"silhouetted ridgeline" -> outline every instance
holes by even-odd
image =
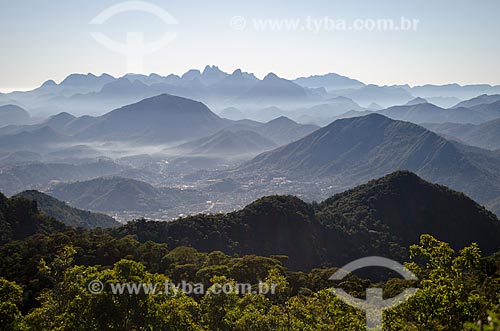
[[[169,223],[138,220],[111,231],[116,236],[135,235],[141,242],[150,241],[167,243],[169,247],[192,246],[201,251],[220,250],[228,254],[288,255],[289,259],[286,263],[290,268],[305,269],[321,265],[338,265],[366,255],[381,255],[403,260],[407,255],[406,248],[417,241],[421,234],[428,233],[450,243],[452,247],[458,248],[476,241],[487,255],[500,250],[500,223],[496,216],[464,195],[441,186],[429,183],[408,172],[397,172],[335,196],[319,204],[308,204],[293,196],[271,196],[262,198],[247,206],[243,210],[223,215],[200,215],[188,217]]]

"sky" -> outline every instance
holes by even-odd
[[[182,0],[133,2],[110,0],[2,0],[0,4],[0,91],[23,90],[34,88],[50,78],[58,82],[71,73],[108,73],[114,76],[120,76],[131,71],[139,73],[180,74],[191,68],[202,69],[208,64],[219,66],[223,71],[231,72],[238,68],[262,77],[271,72],[288,79],[304,76],[333,72],[369,83],[383,85],[406,84],[412,85],[458,83],[463,84],[500,84],[500,19],[500,0],[377,0],[311,0],[305,1],[283,0],[218,0],[206,1]],[[140,54],[136,45],[154,45],[165,35],[167,40],[149,54]],[[392,30],[373,28],[382,19],[392,19],[397,29]],[[110,48],[109,40],[122,45],[135,45],[119,52]],[[416,22],[412,29],[403,29],[400,24],[402,19]],[[95,38],[95,32],[108,39],[104,44]],[[103,18],[103,11],[112,7],[108,19]]]

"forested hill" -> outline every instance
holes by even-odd
[[[306,270],[320,266],[339,265],[367,255],[379,255],[401,260],[407,259],[407,247],[418,241],[421,234],[430,234],[458,249],[474,242],[478,243],[484,253],[491,254],[500,251],[500,223],[496,216],[461,193],[427,182],[410,172],[399,171],[332,197],[321,203],[307,203],[294,196],[270,196],[261,198],[239,211],[226,214],[189,216],[173,222],[159,222],[138,220],[114,229],[101,230],[116,238],[131,236],[142,242],[166,243],[169,249],[181,246],[190,246],[204,252],[221,251],[229,255],[245,255],[254,254],[264,256],[287,255],[286,266],[296,270]],[[53,219],[39,213],[36,203],[19,197],[8,199],[3,196],[0,203],[0,215],[2,243],[39,233],[46,234],[67,230],[65,226]]]
[[[208,285],[215,275],[253,284],[263,279],[273,270],[286,274],[288,295],[305,295],[333,286],[327,279],[337,267],[367,254],[391,257],[401,262],[409,260],[408,247],[422,240],[422,252],[444,264],[441,268],[449,268],[454,252],[448,245],[421,234],[430,233],[439,239],[449,241],[453,248],[461,249],[469,243],[478,242],[484,257],[500,250],[500,227],[498,218],[464,195],[427,182],[408,172],[397,172],[335,196],[321,203],[307,203],[293,196],[272,196],[261,198],[240,211],[222,215],[201,215],[184,218],[170,223],[139,220],[114,229],[96,229],[70,228],[52,218],[39,214],[36,202],[19,197],[10,198],[0,195],[0,287],[5,279],[21,285],[24,293],[16,301],[25,314],[31,311],[41,314],[41,309],[58,309],[67,303],[50,305],[50,301],[36,301],[43,292],[65,290],[61,298],[73,300],[74,292],[67,291],[66,280],[71,281],[71,289],[81,288],[81,297],[88,298],[87,282],[101,270],[108,276],[121,267],[134,279],[149,279],[148,272],[161,274],[176,282],[188,280]],[[480,260],[481,252],[475,245],[461,252],[453,266],[471,258],[484,277],[498,277],[498,256]],[[362,288],[369,286],[370,282],[348,279],[342,284],[359,296],[364,296]],[[58,268],[70,266],[74,262],[77,266],[69,269],[72,275],[84,275],[86,281],[64,276],[64,283],[52,283],[60,276]],[[384,293],[400,294],[402,284],[397,281],[388,283]],[[469,275],[472,282],[484,284],[474,273]],[[45,321],[44,315],[28,316]],[[455,274],[456,270],[444,273],[447,277]],[[457,313],[465,321],[472,319]],[[422,271],[423,280],[429,273]],[[499,292],[493,288],[491,296]],[[463,294],[470,293],[465,286]],[[483,294],[487,301],[490,294]],[[95,307],[90,303],[83,307]]]
[[[35,234],[48,234],[57,232],[67,230],[66,226],[62,223],[57,221],[53,218],[40,214],[36,202],[20,197],[16,197],[8,199],[4,195],[0,193],[0,245],[13,240],[19,240]]]
[[[39,210],[44,214],[52,217],[69,226],[89,228],[102,227],[102,228],[115,227],[121,225],[115,219],[107,215],[74,208],[62,201],[41,192],[34,190],[27,190],[29,191],[24,191],[16,195],[36,202]]]
[[[130,223],[112,231],[115,236],[135,235],[142,242],[150,240],[157,242],[167,243],[169,247],[192,246],[201,251],[220,250],[228,254],[288,255],[287,267],[305,269],[321,265],[338,265],[369,254],[404,259],[407,255],[406,248],[417,241],[422,233],[431,234],[457,248],[476,241],[487,255],[500,250],[500,223],[496,216],[463,194],[451,190],[445,187],[429,183],[410,172],[399,171],[335,196],[319,204],[308,204],[293,196],[272,196],[261,198],[240,211],[222,215],[200,215],[183,218],[171,223],[153,222],[142,220]]]

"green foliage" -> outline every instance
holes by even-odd
[[[261,198],[247,206],[243,210],[227,214],[190,216],[173,222],[149,222],[141,219],[111,231],[114,236],[134,235],[141,242],[149,240],[166,243],[170,247],[191,246],[203,252],[220,251],[232,256],[254,254],[264,256],[284,255],[288,257],[283,263],[293,270],[307,270],[324,265],[342,265],[351,261],[354,257],[374,255],[386,256],[401,261],[407,260],[409,246],[417,242],[422,233],[428,233],[450,244],[451,248],[458,249],[476,241],[486,254],[492,254],[500,248],[500,223],[495,215],[462,194],[425,181],[408,171],[399,171],[332,197],[319,204],[308,204],[293,196],[270,196]]]
[[[169,251],[162,245],[149,242],[142,244],[131,238],[114,239],[114,243],[106,247],[117,254],[113,259],[97,257],[92,261],[113,261],[104,265],[82,265],[82,258],[91,263],[88,253],[110,238],[103,234],[84,247],[63,242],[61,237],[54,236],[51,240],[58,240],[61,244],[54,254],[40,259],[36,269],[39,276],[49,282],[37,295],[38,304],[22,314],[22,291],[19,285],[0,277],[0,319],[3,330],[164,330],[264,331],[271,330],[338,330],[357,331],[366,330],[364,313],[340,301],[329,289],[333,285],[326,280],[335,269],[315,269],[308,273],[289,272],[276,260],[256,256],[230,257],[220,252],[202,253],[185,246]],[[385,288],[385,295],[392,297],[408,286],[418,287],[419,291],[405,303],[384,313],[384,330],[475,330],[498,331],[498,299],[500,295],[500,271],[497,266],[500,260],[497,256],[485,259],[476,245],[465,247],[457,255],[449,245],[424,234],[420,244],[411,246],[408,268],[420,278],[416,283],[408,283],[399,279],[392,279],[380,285]],[[217,284],[233,284],[233,291],[228,293],[207,292],[203,295],[185,295],[182,291],[165,293],[140,291],[135,295],[114,293],[111,284],[140,283],[157,284],[174,283],[172,276],[179,270],[190,270],[181,275],[191,277],[185,280],[192,282],[207,281],[207,287],[217,288]],[[239,292],[234,284],[242,280],[260,280],[274,288],[274,293]],[[373,286],[370,282],[351,275],[338,285],[355,296],[362,297],[365,288]],[[104,290],[97,294],[89,293],[90,281],[101,281]],[[161,263],[151,263],[151,257],[160,257]],[[258,285],[255,281],[252,289],[257,289]],[[29,282],[36,278],[26,276]],[[265,275],[256,278],[254,273]],[[136,260],[124,259],[126,255]],[[73,239],[80,246],[84,243]]]
[[[419,291],[405,303],[384,313],[384,330],[498,330],[498,299],[500,295],[500,253],[484,258],[478,244],[471,244],[466,235],[476,236],[483,231],[488,254],[498,243],[496,218],[462,195],[422,181],[413,175],[402,171],[334,197],[320,204],[308,204],[293,196],[273,196],[260,199],[240,211],[224,215],[197,215],[166,224],[140,220],[115,229],[69,229],[53,219],[39,214],[36,203],[18,197],[10,199],[0,195],[0,280],[0,329],[11,330],[232,330],[240,331],[289,330],[365,330],[365,315],[337,299],[329,288],[334,285],[327,279],[338,269],[317,267],[337,265],[331,261],[345,261],[366,252],[399,257],[408,261],[407,266],[420,280],[410,282],[399,279],[391,279],[375,284],[351,274],[335,285],[362,299],[368,287],[384,287],[384,298],[393,297],[408,287],[418,287]],[[220,283],[249,283],[254,290],[263,282],[277,291],[273,294],[231,292],[219,294],[147,293],[143,291],[135,295],[113,293],[111,285],[117,283],[139,283],[162,284],[185,281],[215,287]],[[423,228],[453,237],[451,245],[428,235],[420,236],[420,244],[408,246]],[[103,291],[92,295],[88,286],[93,280],[103,283]],[[429,212],[433,210],[446,219],[441,224]],[[402,197],[400,206],[391,206],[395,196]],[[442,224],[454,224],[456,228],[450,229]],[[444,205],[435,208],[433,200]],[[414,211],[409,219],[406,209]]]
[[[461,248],[473,242],[480,243],[482,249],[490,254],[496,252],[500,246],[500,223],[496,216],[461,193],[453,191],[445,187],[427,182],[412,173],[405,171],[398,171],[327,199],[316,207],[318,218],[322,224],[338,233],[344,233],[350,239],[346,246],[362,256],[366,256],[376,254],[402,260],[406,259],[408,246],[417,242],[422,233],[428,233],[448,243],[455,248]]]
[[[3,278],[0,278],[0,330],[3,331],[18,330],[20,320],[22,316],[20,311],[18,307],[21,301],[22,297],[22,290],[20,286],[15,283],[10,282]]]
[[[419,279],[418,287],[419,291],[404,304],[386,313],[388,322],[385,326],[387,330],[392,330],[399,326],[404,325],[404,330],[463,330],[464,324],[469,323],[481,324],[488,320],[485,313],[500,296],[500,288],[498,281],[498,274],[486,274],[482,265],[481,253],[476,244],[463,248],[457,256],[449,245],[428,235],[422,235],[421,244],[410,246],[410,256],[412,261],[406,265]]]
[[[466,323],[465,327],[469,330],[480,331],[500,331],[500,305],[499,305],[493,310],[488,311],[488,317],[487,317],[485,322],[481,321],[480,321],[476,323]]]

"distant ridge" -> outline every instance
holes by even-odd
[[[357,80],[353,79],[333,73],[329,73],[322,75],[314,75],[307,77],[300,77],[295,79],[294,82],[304,87],[308,87],[313,88],[323,87],[329,90],[338,90],[354,88],[359,88],[365,85],[365,84]]]
[[[452,107],[454,108],[458,108],[463,107],[467,108],[480,105],[483,104],[490,104],[495,102],[500,101],[500,94],[496,94],[492,95],[483,94],[481,95],[468,100],[463,101]]]
[[[408,170],[416,173],[425,179],[448,186],[459,191],[463,191],[481,203],[487,203],[500,195],[500,159],[497,154],[475,150],[463,145],[449,141],[422,127],[408,122],[396,121],[378,114],[371,114],[361,117],[338,120],[293,143],[259,155],[235,171],[235,173],[245,176],[256,171],[260,173],[271,173],[299,180],[327,181],[339,189],[351,187],[364,181],[379,177],[396,170]]]
[[[186,204],[194,203],[198,203],[206,201],[206,197],[194,190],[185,190],[173,188],[157,188],[147,183],[141,181],[114,176],[109,177],[101,177],[86,181],[81,181],[70,183],[61,183],[52,187],[48,193],[52,196],[66,202],[72,206],[87,210],[106,212],[125,211],[135,211],[139,212],[156,211]]]
[[[133,140],[145,143],[163,143],[204,136],[211,134],[219,130],[225,125],[225,121],[212,112],[202,103],[189,99],[165,94],[161,94],[115,110],[94,119],[92,124],[87,126],[76,135],[80,138],[93,139],[128,140]]]
[[[188,154],[214,156],[221,155],[225,155],[229,157],[244,154],[254,153],[253,155],[266,150],[270,150],[279,146],[271,140],[266,138],[254,131],[248,130],[231,131],[229,130],[221,130],[213,135],[180,145],[177,148],[188,153]]]
[[[429,103],[426,99],[419,97],[416,98],[411,100],[406,103],[406,105],[411,105],[424,104]]]
[[[106,228],[119,226],[120,224],[111,217],[103,214],[99,214],[70,207],[65,203],[54,198],[46,194],[33,190],[24,191],[16,195],[36,202],[39,209],[43,214],[50,216],[60,221],[69,226],[77,227],[92,228],[99,227]]]
[[[0,106],[0,128],[9,125],[13,125],[28,124],[31,119],[30,114],[24,109],[16,105],[9,104]]]
[[[402,261],[407,259],[407,246],[418,242],[421,233],[427,233],[447,242],[457,249],[476,241],[486,254],[494,253],[500,249],[500,222],[495,216],[464,195],[441,186],[432,184],[409,172],[396,172],[332,197],[319,204],[309,204],[293,196],[269,196],[258,199],[239,211],[218,215],[199,215],[183,218],[173,222],[156,222],[138,221],[130,223],[114,230],[116,236],[134,235],[141,242],[151,241],[167,243],[168,247],[191,246],[199,250],[208,252],[218,250],[230,255],[287,255],[286,265],[295,270],[306,270],[319,265],[341,265],[368,254],[386,256]]]
[[[250,102],[258,104],[268,103],[275,104],[287,103],[295,101],[304,101],[307,97],[307,93],[304,88],[291,81],[278,77],[275,73],[270,73],[265,76],[263,80],[258,82],[245,93],[238,97],[235,101],[237,103],[241,103]]]

